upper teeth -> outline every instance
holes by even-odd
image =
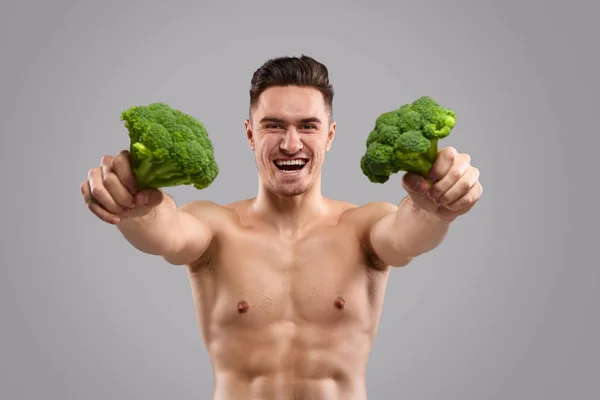
[[[303,160],[280,160],[276,161],[277,166],[278,165],[303,165],[307,163]]]

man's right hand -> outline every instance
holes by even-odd
[[[139,192],[134,175],[132,171],[129,152],[125,150],[114,156],[103,156],[99,166],[91,169],[88,173],[88,179],[81,183],[81,194],[90,211],[103,221],[112,224],[117,224],[124,218],[145,216],[163,200],[163,193],[159,190],[146,190]]]

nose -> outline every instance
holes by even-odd
[[[282,140],[280,144],[280,149],[289,154],[294,154],[301,150],[303,146],[302,147],[302,142],[299,134],[296,129],[292,127],[286,131]]]

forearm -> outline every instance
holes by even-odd
[[[405,197],[399,205],[395,214],[395,218],[392,230],[397,244],[397,248],[402,249],[408,256],[415,257],[431,250],[440,245],[445,238],[449,230],[450,223],[434,216],[420,209],[411,201],[410,197]]]
[[[162,203],[155,207],[145,215],[141,216],[135,216],[135,211],[129,216],[122,218],[120,222],[116,225],[118,229],[129,243],[142,252],[154,255],[163,255],[171,253],[179,246],[178,242],[180,226],[180,216],[175,203],[169,196],[165,195]]]

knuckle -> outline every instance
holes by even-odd
[[[102,196],[104,193],[104,189],[102,186],[96,185],[92,185],[91,190],[91,192],[92,196],[96,198]]]
[[[104,174],[102,178],[103,184],[108,185],[114,184],[114,180],[116,177],[115,175],[111,173],[106,173],[108,174]]]
[[[127,160],[129,155],[128,151],[124,150],[120,152],[116,155],[116,156],[112,158],[113,165],[114,163],[121,164]]]
[[[108,215],[100,208],[95,207],[91,210],[93,214],[101,220],[105,222],[110,222],[110,219]]]
[[[101,165],[104,166],[110,166],[112,162],[113,158],[113,157],[109,155],[106,155],[101,158]]]
[[[472,185],[470,184],[472,183],[467,180],[465,180],[460,183],[460,188],[462,191],[466,191],[470,189]]]
[[[106,188],[114,195],[115,194],[121,194],[121,192],[124,192],[122,183],[117,175],[113,173],[112,173],[105,175],[103,183]]]
[[[99,217],[101,216],[101,212],[99,210],[99,206],[96,204],[92,202],[89,202],[87,206],[90,211],[95,215]]]
[[[451,209],[454,211],[462,209],[469,206],[470,202],[470,196],[465,196],[463,197],[455,202],[455,203],[451,205]]]
[[[467,208],[467,209],[473,206],[474,202],[474,200],[473,196],[468,196],[466,197],[465,197],[464,201],[461,205],[461,208]]]
[[[475,170],[473,170],[470,177],[469,182],[470,180],[471,185],[474,185],[478,183],[479,175],[479,171]]]
[[[453,180],[457,180],[461,178],[462,175],[460,170],[458,168],[454,168],[449,171],[449,175]]]
[[[118,167],[122,165],[124,160],[123,159],[121,155],[114,157],[111,162],[111,165],[114,167]]]
[[[456,202],[445,206],[445,208],[446,208],[452,211],[455,211],[461,208],[461,204],[460,206],[459,202]]]

